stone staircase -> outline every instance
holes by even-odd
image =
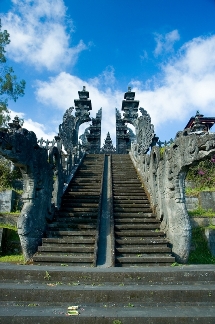
[[[63,197],[60,210],[56,213],[54,221],[48,225],[46,236],[42,241],[42,246],[39,246],[38,251],[33,258],[34,264],[58,265],[62,264],[78,266],[76,265],[91,266],[96,265],[97,245],[99,220],[100,212],[103,172],[104,156],[97,154],[88,154],[85,158],[68,187]]]
[[[188,324],[193,323],[215,324],[215,270],[214,265],[183,266],[173,267],[165,266],[161,267],[113,268],[96,268],[51,266],[21,265],[13,265],[0,263],[0,324],[25,324],[29,323],[34,324],[44,323],[61,324],[67,323],[86,324],[176,324]],[[69,316],[67,310],[69,306],[78,306],[78,315]]]
[[[171,249],[168,245],[165,235],[160,229],[160,223],[156,218],[152,211],[149,201],[131,160],[129,155],[114,154],[116,155],[112,155],[112,176],[113,198],[113,210],[115,229],[115,266],[124,266],[122,267],[135,266],[164,265],[169,265],[175,262],[175,258],[171,255]]]

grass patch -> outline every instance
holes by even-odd
[[[24,261],[24,256],[21,254],[12,254],[8,255],[0,255],[0,262],[16,263],[20,263],[24,264],[25,260]]]
[[[190,211],[188,211],[188,215],[192,217],[200,216],[205,217],[215,217],[215,212],[211,209],[206,210],[199,206],[199,207],[194,210]]]
[[[210,187],[204,186],[206,187],[197,187],[193,188],[187,187],[185,188],[185,192],[186,196],[191,197],[189,196],[193,196],[197,197],[198,196],[200,192],[209,191],[209,192],[213,192],[215,191],[215,187]]]
[[[204,235],[204,232],[205,228],[201,227],[197,227],[192,230],[192,244],[195,248],[195,250],[190,252],[189,258],[188,260],[188,264],[215,264],[215,257],[213,257],[208,247],[206,239]]]
[[[10,225],[11,224],[0,223],[0,228],[7,228],[12,230],[17,231],[17,230],[16,226]]]

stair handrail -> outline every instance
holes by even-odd
[[[97,220],[96,230],[95,241],[94,255],[93,266],[96,267],[97,263],[98,250],[99,234],[100,223],[100,219],[102,212],[102,202],[103,186],[104,172],[105,160],[105,156],[104,154],[103,167],[101,177],[101,183],[99,197],[98,211]]]
[[[113,204],[113,184],[112,167],[112,154],[110,154],[110,170],[109,175],[110,173],[110,180],[109,178],[110,184],[110,228],[111,246],[111,267],[115,267],[115,239],[114,222]]]

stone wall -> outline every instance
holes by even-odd
[[[215,153],[215,134],[211,133],[192,133],[188,130],[177,133],[174,143],[165,149],[163,154],[159,147],[154,146],[149,154],[138,154],[138,149],[137,145],[133,144],[130,154],[134,164],[141,177],[149,196],[150,196],[152,207],[156,213],[158,218],[161,222],[161,229],[165,232],[168,239],[172,245],[172,250],[178,262],[182,263],[186,263],[189,255],[191,239],[191,226],[185,203],[185,179],[189,167],[198,161],[203,160]]]

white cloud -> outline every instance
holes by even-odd
[[[134,89],[137,93],[136,96],[141,103],[151,115],[154,124],[158,126],[167,121],[176,120],[187,120],[197,109],[204,114],[208,116],[215,115],[215,35],[205,38],[201,37],[194,39],[183,46],[177,55],[165,65],[162,68],[162,75],[152,81],[154,87],[149,90],[144,90],[136,85]]]
[[[11,11],[2,16],[2,26],[9,31],[11,42],[7,48],[8,52],[7,55],[12,59],[18,62],[24,62],[33,65],[38,69],[45,68],[49,70],[60,70],[68,64],[75,64],[78,57],[79,53],[87,48],[87,47],[81,39],[78,46],[70,47],[70,34],[73,32],[71,21],[66,20],[66,9],[63,0],[35,0],[31,1],[27,0],[13,0],[13,7]],[[67,27],[70,27],[70,33],[67,32]]]
[[[156,47],[154,51],[154,55],[157,56],[163,53],[164,52],[172,52],[173,50],[174,45],[176,41],[180,40],[180,36],[178,30],[174,30],[170,32],[163,35],[161,34],[155,34]]]
[[[155,77],[144,84],[139,80],[134,80],[130,82],[136,94],[136,99],[140,101],[140,106],[144,107],[150,114],[156,131],[162,129],[162,124],[181,121],[184,126],[190,117],[195,114],[196,109],[207,116],[215,116],[215,35],[205,38],[201,37],[194,39],[183,46],[176,56],[162,66],[162,72],[159,76]],[[110,131],[113,142],[115,139],[115,107],[121,110],[121,103],[124,95],[124,91],[114,90],[109,87],[101,87],[102,78],[98,77],[99,82],[95,82],[95,79],[85,81],[75,76],[62,72],[57,77],[51,78],[47,82],[38,81],[36,87],[36,92],[37,100],[52,107],[65,111],[69,107],[73,105],[73,100],[78,97],[78,92],[84,84],[90,93],[93,109],[91,116],[95,117],[96,113],[101,106],[103,109],[102,128],[103,132],[102,143],[108,131]]]
[[[37,81],[37,88],[36,92],[37,100],[42,103],[62,110],[63,112],[71,106],[74,106],[74,99],[78,99],[78,91],[82,90],[83,86],[86,86],[87,91],[89,91],[90,98],[92,102],[92,106],[91,117],[95,117],[98,111],[102,106],[102,145],[108,131],[110,132],[113,141],[115,141],[115,107],[118,107],[120,109],[123,96],[123,92],[118,91],[114,91],[107,87],[105,91],[98,90],[97,82],[95,86],[95,79],[87,81],[81,80],[80,78],[76,77],[62,71],[57,77],[51,77],[47,82]],[[85,128],[88,126],[84,124]]]

